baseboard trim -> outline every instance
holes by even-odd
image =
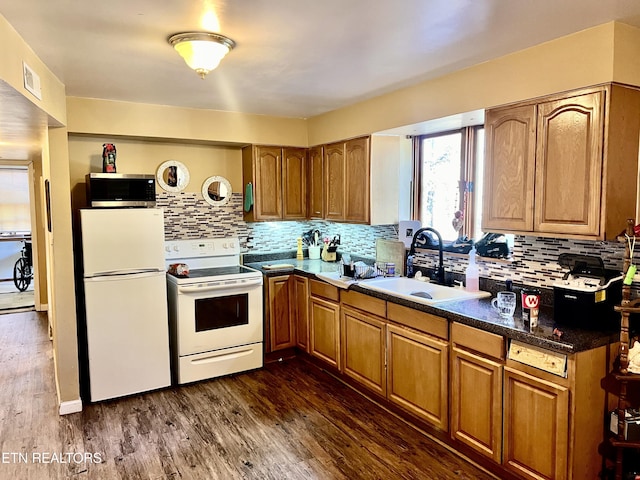
[[[80,412],[82,411],[82,402],[81,398],[76,400],[70,401],[60,403],[59,408],[59,415],[65,415]]]

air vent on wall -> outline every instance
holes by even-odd
[[[37,99],[42,100],[42,96],[40,78],[33,69],[23,62],[23,73],[24,85],[25,89],[34,95]]]

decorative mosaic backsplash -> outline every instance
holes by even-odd
[[[236,236],[242,240],[251,234],[243,219],[242,212],[242,193],[233,193],[230,201],[226,206],[218,207],[210,205],[204,201],[201,194],[195,193],[170,193],[164,192],[156,195],[156,206],[165,210],[165,240],[180,240],[206,238],[218,238]]]
[[[397,234],[395,225],[372,226],[336,223],[325,221],[295,221],[245,223],[242,214],[242,193],[233,193],[231,201],[224,207],[214,207],[206,203],[198,193],[170,193],[164,192],[157,195],[157,206],[165,209],[165,237],[169,240],[234,236],[239,237],[243,251],[255,254],[296,250],[297,244],[296,239],[309,230],[318,229],[324,237],[341,236],[339,251],[374,259],[376,239],[397,239]],[[516,283],[549,288],[566,273],[557,263],[559,253],[572,253],[599,256],[603,258],[606,268],[621,269],[624,253],[624,245],[616,242],[601,242],[516,236],[511,261],[477,259],[481,276],[497,280],[510,278]],[[467,256],[445,254],[445,267],[448,272],[464,273],[467,263]],[[434,249],[433,253],[422,251],[416,254],[414,263],[419,266],[435,267],[438,254]]]
[[[226,206],[216,207],[207,204],[199,193],[168,193],[164,192],[157,195],[157,206],[165,209],[165,239],[170,240],[206,238],[218,238],[228,236],[238,236],[243,250],[255,254],[295,250],[297,246],[297,238],[309,230],[318,229],[323,237],[330,237],[340,235],[341,242],[340,251],[367,257],[375,258],[375,241],[380,238],[391,239],[397,238],[395,227],[391,225],[379,226],[344,224],[322,221],[292,221],[244,223],[242,212],[242,193],[233,193],[231,201]]]
[[[248,224],[252,231],[253,239],[249,245],[253,247],[250,253],[268,253],[286,250],[295,250],[297,246],[297,238],[307,231],[318,229],[321,233],[321,238],[327,237],[331,239],[335,236],[340,235],[340,242],[339,251],[375,259],[375,244],[377,239],[396,239],[397,235],[393,225],[374,226],[336,223],[324,221],[305,221],[297,222],[289,221],[287,222],[268,222]]]
[[[478,263],[481,277],[490,277],[495,280],[511,278],[515,283],[551,288],[555,282],[561,279],[566,270],[558,265],[557,261],[559,253],[572,253],[602,257],[606,268],[611,269],[622,270],[622,266],[624,254],[624,245],[617,242],[584,241],[535,237],[515,236],[512,260],[498,260],[478,258]],[[445,254],[445,270],[460,273],[464,273],[468,262],[466,257],[460,256],[449,256]],[[422,251],[416,255],[414,264],[431,268],[437,266],[437,251],[425,253]]]

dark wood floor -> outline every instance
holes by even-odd
[[[51,346],[46,334],[46,317],[31,312],[0,316],[0,479],[225,479],[487,479],[491,477],[353,391],[324,372],[300,359],[274,364],[258,371],[86,406],[82,413],[59,417],[57,413]],[[73,453],[85,454],[89,461],[79,461],[81,456]]]

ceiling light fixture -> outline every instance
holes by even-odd
[[[236,44],[232,39],[216,33],[204,32],[187,32],[171,35],[167,40],[183,58],[189,67],[195,70],[200,75],[202,79],[212,70],[216,68],[227,53],[234,48]]]

